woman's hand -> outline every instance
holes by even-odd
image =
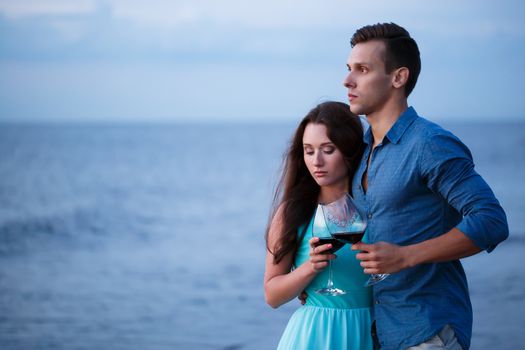
[[[329,265],[328,261],[336,258],[336,255],[327,252],[332,248],[332,244],[327,244],[319,245],[319,237],[314,237],[309,240],[310,248],[310,258],[308,262],[310,265],[313,272],[318,273],[325,269]]]

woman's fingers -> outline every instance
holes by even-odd
[[[327,244],[319,245],[319,237],[315,237],[309,240],[311,249],[310,250],[310,262],[312,266],[315,271],[319,272],[325,269],[329,265],[328,261],[338,258],[335,254],[330,254],[328,250],[332,249],[332,244]]]
[[[336,255],[332,254],[311,254],[310,261],[314,270],[317,272],[319,272],[323,270],[327,267],[329,263],[328,260],[332,260],[336,258]]]
[[[312,247],[310,252],[310,256],[317,254],[325,254],[333,247],[332,244],[322,244],[324,245],[314,246]]]
[[[318,237],[314,237],[310,239],[309,242],[311,250],[312,250],[318,245],[319,239]]]
[[[310,256],[310,261],[315,262],[319,262],[324,261],[333,260],[337,258],[337,256],[333,254],[314,254]]]
[[[321,261],[323,262],[312,263],[313,269],[317,272],[319,272],[323,270],[328,266],[328,262],[326,261]]]

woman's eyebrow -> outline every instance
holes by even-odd
[[[320,145],[320,146],[333,145],[334,145],[333,142],[329,141],[327,142],[325,142]],[[307,143],[303,143],[303,146],[312,146],[311,144]]]

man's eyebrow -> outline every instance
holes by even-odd
[[[367,66],[370,64],[366,62],[355,62],[351,64],[354,66]],[[350,67],[350,64],[347,63],[347,66]]]

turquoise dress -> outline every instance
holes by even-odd
[[[359,262],[355,257],[356,252],[350,250],[350,245],[345,245],[336,252],[337,258],[332,263],[334,285],[339,288],[345,290],[348,294],[337,296],[325,296],[315,293],[316,290],[325,286],[328,278],[328,267],[319,273],[305,289],[308,295],[306,304],[297,309],[291,317],[278,344],[278,350],[303,350],[307,349],[318,350],[342,350],[357,349],[362,350],[373,349],[371,334],[371,313],[372,301],[371,288],[363,287],[369,276],[364,274]],[[295,267],[299,266],[308,260],[310,249],[308,241],[313,237],[312,230],[314,218],[312,218],[297,251],[294,262]],[[316,215],[322,215],[319,207]]]

